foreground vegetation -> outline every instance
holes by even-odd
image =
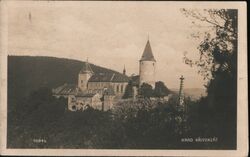
[[[209,149],[223,147],[231,148],[231,144],[222,140],[222,136],[217,136],[221,141],[215,143],[211,142],[198,143],[196,142],[182,142],[183,138],[213,137],[217,135],[213,134],[211,135],[207,134],[203,127],[204,125],[199,123],[196,115],[198,102],[193,102],[187,99],[185,103],[189,105],[189,111],[185,112],[181,111],[176,107],[177,101],[177,97],[173,96],[168,102],[152,101],[148,99],[140,99],[136,101],[130,100],[124,101],[116,106],[113,110],[105,112],[100,111],[90,108],[84,111],[74,112],[67,111],[67,100],[63,98],[58,99],[53,97],[50,88],[41,88],[32,92],[28,98],[16,104],[11,104],[12,108],[9,109],[8,118],[8,147],[11,148],[100,148],[113,149],[117,148],[126,149],[124,148],[137,149],[147,148],[156,149],[194,149],[200,148]]]

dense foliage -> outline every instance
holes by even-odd
[[[169,95],[169,94],[174,93],[170,91],[162,81],[159,81],[155,83],[155,87],[153,90],[153,88],[150,84],[144,83],[143,82],[139,89],[139,95],[144,98],[156,97],[161,98],[162,98]]]
[[[207,148],[205,149],[217,148],[218,144],[210,143],[195,143],[181,142],[182,138],[189,137],[195,138],[203,134],[199,132],[194,132],[190,126],[193,126],[187,118],[194,118],[189,116],[184,112],[177,109],[178,96],[174,95],[167,101],[161,101],[161,99],[153,101],[147,98],[143,98],[135,100],[131,99],[127,99],[117,104],[113,110],[104,112],[90,108],[84,111],[73,112],[67,111],[67,100],[64,98],[56,98],[52,96],[51,89],[43,87],[30,93],[30,96],[15,104],[11,104],[13,107],[8,109],[8,133],[7,148],[90,148],[107,149],[114,148],[126,149],[124,148],[137,149],[147,148],[156,149],[188,149]],[[191,107],[190,114],[194,116],[192,108],[196,103],[186,98],[186,103]],[[42,139],[44,142],[37,142]]]
[[[181,134],[180,130],[183,124],[181,122],[182,113],[178,112],[175,107],[174,101],[164,102],[152,102],[148,99],[140,99],[137,101],[128,100],[119,104],[111,111],[104,112],[90,108],[84,111],[74,112],[67,111],[67,101],[63,98],[58,99],[52,96],[49,88],[43,87],[31,93],[28,98],[18,103],[9,111],[8,126],[8,147],[13,148],[132,148],[177,148],[183,143],[180,143]],[[43,140],[47,142],[37,142],[37,140]]]
[[[237,64],[238,20],[238,10],[229,9],[213,10],[215,9],[204,10],[205,13],[201,13],[196,10],[190,10],[182,9],[185,15],[192,18],[193,23],[200,23],[199,27],[200,29],[205,22],[213,30],[207,31],[204,36],[197,36],[201,41],[198,47],[199,53],[199,60],[194,61],[185,56],[184,58],[186,63],[192,66],[195,65],[200,68],[199,72],[208,82],[206,85],[208,95],[199,101],[198,105],[193,110],[192,116],[190,119],[193,123],[193,128],[203,136],[217,136],[226,143],[224,147],[236,148],[236,144],[237,98]]]
[[[143,97],[144,98],[149,98],[153,96],[154,92],[153,88],[150,84],[144,83],[142,83],[139,89],[139,95]]]
[[[132,81],[131,79],[128,83],[128,85],[126,86],[124,94],[122,98],[125,99],[132,98],[134,94],[132,82]]]
[[[164,83],[165,82],[159,81],[155,83],[154,96],[156,97],[160,97],[161,98],[170,94],[171,92],[166,86]]]

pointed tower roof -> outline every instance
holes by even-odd
[[[81,69],[80,73],[94,73],[89,63],[88,64],[88,59],[84,64],[83,68]]]
[[[149,40],[148,40],[146,45],[142,56],[140,60],[141,61],[156,61],[153,55]]]

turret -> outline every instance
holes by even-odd
[[[93,74],[94,73],[91,68],[88,62],[89,61],[86,61],[83,67],[79,73],[78,78],[78,86],[82,91],[87,90],[88,81],[89,79]]]
[[[125,66],[124,64],[123,75],[126,75],[126,71]]]
[[[143,54],[140,60],[139,66],[139,70],[140,80],[139,79],[140,84],[145,83],[150,84],[154,89],[155,85],[155,78],[156,70],[155,72],[156,66],[156,61],[153,55],[149,40],[148,40],[145,47]]]

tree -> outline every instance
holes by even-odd
[[[149,98],[153,96],[153,90],[152,86],[146,83],[144,83],[140,86],[139,91],[139,93],[141,96],[145,98]]]
[[[131,79],[128,83],[128,85],[126,87],[125,92],[122,98],[125,99],[134,97],[133,96],[133,87]]]
[[[237,34],[238,30],[237,25],[237,18],[238,14],[237,10],[229,9],[223,9],[217,10],[211,9],[207,10],[203,10],[203,14],[199,11],[182,9],[182,12],[188,17],[193,18],[193,24],[201,23],[199,24],[205,23],[207,28],[212,28],[204,33],[204,36],[198,36],[201,41],[198,46],[199,54],[199,59],[194,61],[185,56],[184,57],[185,63],[190,65],[199,67],[199,73],[208,81],[206,85],[208,95],[200,101],[200,106],[198,104],[199,118],[206,127],[205,130],[212,135],[217,135],[221,137],[221,141],[226,141],[227,145],[231,147],[235,146],[236,138],[236,126],[237,92],[237,43],[238,39]],[[203,26],[199,25],[197,26],[200,28]]]
[[[228,9],[214,10],[213,9],[205,10],[203,11],[208,15],[206,16],[197,11],[191,10],[182,9],[182,12],[188,17],[194,18],[193,23],[202,22],[209,24],[210,29],[205,32],[204,36],[197,36],[200,38],[204,37],[198,47],[199,53],[200,51],[200,56],[199,60],[193,61],[184,56],[185,62],[190,65],[195,65],[200,68],[199,73],[203,75],[204,79],[212,79],[216,76],[216,72],[221,71],[233,74],[233,73],[237,67],[236,61],[237,47],[237,10]],[[199,25],[198,27],[200,28],[203,26]]]
[[[154,96],[162,98],[161,97],[167,96],[170,92],[170,91],[165,85],[162,81],[159,81],[155,83]]]

